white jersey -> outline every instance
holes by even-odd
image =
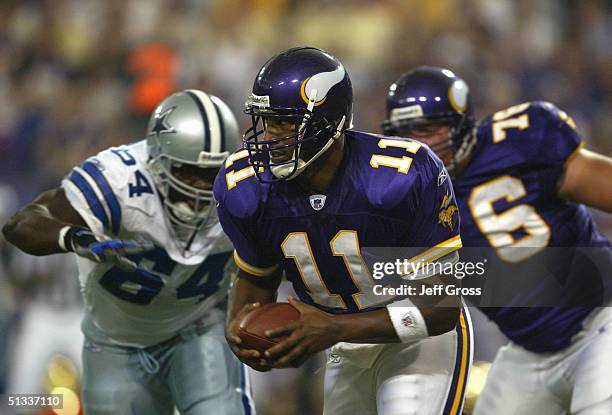
[[[107,238],[128,240],[138,238],[147,239],[155,244],[155,250],[133,257],[139,268],[136,272],[125,272],[108,263],[100,264],[77,256],[80,281],[89,319],[99,331],[115,343],[128,346],[151,346],[175,336],[181,329],[211,313],[222,316],[215,306],[224,300],[229,286],[231,244],[218,222],[197,234],[187,252],[183,251],[173,228],[166,215],[160,198],[145,165],[147,160],[146,142],[144,140],[130,145],[107,149],[74,168],[61,183],[68,200],[95,234]]]

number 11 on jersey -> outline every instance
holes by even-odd
[[[373,291],[374,281],[361,254],[357,232],[353,230],[341,230],[330,240],[330,248],[333,256],[341,257],[345,263],[347,272],[358,291],[352,294],[352,298],[359,309],[369,308],[384,303],[393,297],[375,295]],[[325,307],[347,309],[346,303],[339,294],[331,293],[326,284],[324,278],[321,274],[315,260],[308,236],[305,232],[291,232],[280,246],[286,258],[290,258],[294,260],[302,280],[314,302]]]
[[[374,168],[379,168],[380,165],[397,169],[399,173],[407,174],[409,172],[413,159],[412,157],[404,156],[400,158],[386,155],[376,154],[371,156],[370,165]],[[378,141],[378,147],[384,149],[389,147],[404,148],[409,154],[416,154],[423,144],[417,142],[404,140],[384,139]]]

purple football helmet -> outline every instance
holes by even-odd
[[[267,182],[293,179],[328,149],[344,130],[352,127],[352,88],[350,79],[343,65],[333,56],[319,49],[310,47],[301,47],[287,50],[271,58],[260,70],[254,82],[252,92],[247,99],[245,112],[252,117],[252,126],[244,133],[244,144],[249,153],[250,161],[260,181]],[[283,134],[267,134],[266,130],[278,125],[283,125]],[[263,174],[268,168],[272,174]],[[279,161],[278,153],[284,154]]]
[[[386,102],[386,114],[387,118],[382,125],[384,135],[402,136],[409,137],[414,129],[430,124],[442,124],[450,126],[450,132],[448,140],[431,147],[438,155],[450,149],[453,151],[453,156],[447,167],[451,173],[456,167],[470,152],[475,142],[475,135],[472,130],[475,124],[469,89],[465,81],[448,69],[429,66],[420,66],[401,75],[399,79],[390,86]]]

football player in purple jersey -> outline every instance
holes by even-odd
[[[571,118],[553,104],[541,101],[526,102],[497,112],[475,123],[468,85],[450,70],[438,67],[420,66],[402,75],[389,89],[387,100],[387,117],[383,124],[383,133],[418,140],[430,146],[444,162],[452,176],[461,217],[461,234],[465,247],[486,247],[497,266],[498,273],[489,276],[488,285],[504,292],[503,298],[481,309],[511,341],[497,353],[484,390],[476,406],[475,414],[612,414],[612,388],[609,382],[609,369],[612,365],[612,309],[605,306],[610,304],[612,254],[609,241],[598,231],[587,205],[612,213],[612,160],[583,148],[581,139]]]
[[[252,117],[252,127],[244,135],[244,149],[228,157],[213,187],[221,224],[235,246],[234,258],[241,271],[231,291],[226,336],[233,351],[242,361],[259,370],[298,366],[313,354],[328,348],[324,406],[324,414],[460,414],[471,360],[471,339],[469,317],[456,296],[443,298],[447,306],[438,307],[415,298],[396,298],[376,291],[376,283],[361,254],[364,247],[394,247],[412,260],[455,264],[461,244],[452,186],[442,162],[423,144],[352,130],[352,87],[346,68],[334,57],[318,48],[292,48],[273,57],[260,69],[246,103],[246,113]],[[263,353],[242,347],[237,324],[254,307],[276,301],[276,291],[283,271],[300,298],[289,300],[302,313],[299,321],[268,332],[269,337],[289,336]],[[448,221],[438,221],[442,209],[448,210]],[[438,276],[425,274],[426,281]]]

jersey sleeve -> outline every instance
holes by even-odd
[[[459,230],[460,226],[460,219],[450,176],[439,159],[430,157],[429,162],[419,173],[420,179],[413,188],[412,195],[404,201],[413,218],[406,238],[412,257],[408,260],[412,262],[428,262],[454,260],[458,258],[454,253],[462,247],[461,239]]]
[[[61,186],[64,190],[68,200],[72,206],[80,215],[93,232],[99,234],[118,235],[121,227],[122,219],[122,209],[117,193],[117,171],[112,171],[112,165],[103,152],[98,155],[88,159],[72,169],[62,181]]]
[[[224,231],[231,241],[234,247],[234,259],[238,267],[244,271],[257,277],[266,277],[273,274],[278,269],[278,264],[275,264],[266,259],[265,254],[259,250],[255,239],[252,234],[248,231],[243,221],[237,220],[221,204],[217,208],[220,222]]]
[[[256,277],[266,277],[275,273],[279,265],[264,252],[262,241],[258,241],[251,223],[257,202],[256,194],[250,186],[241,186],[247,183],[242,183],[238,186],[233,182],[228,186],[226,176],[233,174],[234,170],[226,171],[228,162],[225,167],[221,169],[215,181],[214,188],[214,194],[219,220],[224,231],[231,241],[234,247],[234,258],[237,266],[244,271]]]
[[[534,155],[539,162],[555,166],[564,166],[567,161],[582,147],[582,138],[576,130],[575,122],[563,111],[553,104],[547,102],[537,101],[532,104],[531,117],[536,118],[532,122],[536,125],[540,126],[538,134],[539,151]]]

